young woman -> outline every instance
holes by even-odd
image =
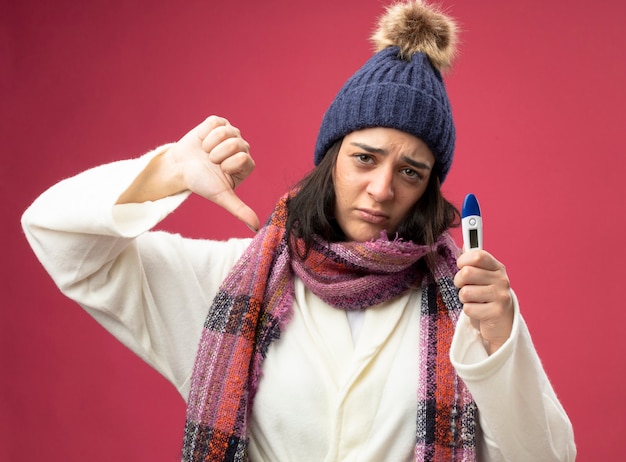
[[[380,50],[345,83],[323,118],[314,155],[315,169],[280,200],[262,228],[256,214],[236,196],[234,190],[255,168],[248,144],[226,119],[212,115],[177,142],[136,159],[100,166],[57,184],[40,196],[23,215],[23,225],[34,251],[64,293],[79,303],[115,336],[169,379],[188,402],[183,460],[238,461],[575,460],[572,427],[540,364],[503,265],[485,250],[460,253],[446,231],[458,220],[458,213],[439,191],[450,167],[454,149],[454,125],[440,71],[450,64],[456,35],[452,20],[420,1],[392,6],[382,19],[375,40]],[[257,232],[253,239],[193,240],[150,230],[192,192],[224,207]]]

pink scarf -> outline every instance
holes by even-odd
[[[208,312],[196,357],[188,405],[183,448],[183,461],[247,461],[247,422],[260,378],[262,362],[272,341],[278,338],[290,319],[292,312],[294,275],[300,278],[308,289],[330,305],[347,310],[363,309],[391,299],[412,288],[422,287],[419,382],[417,393],[418,406],[415,460],[422,461],[440,460],[475,461],[476,407],[467,388],[455,373],[448,356],[455,325],[462,308],[452,278],[457,270],[455,261],[458,250],[449,236],[444,234],[433,247],[420,246],[410,242],[382,238],[368,242],[328,243],[317,240],[306,260],[291,258],[287,246],[285,227],[289,193],[279,201],[266,226],[261,229],[224,281]],[[433,263],[427,265],[427,254]]]

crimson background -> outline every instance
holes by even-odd
[[[228,117],[251,143],[258,170],[238,190],[264,221],[279,195],[312,167],[312,149],[321,116],[340,85],[371,53],[367,39],[384,4],[379,0],[255,1],[138,1],[5,0],[0,3],[1,111],[2,158],[0,191],[3,199],[2,319],[0,323],[0,461],[178,460],[185,406],[173,387],[119,344],[76,305],[58,292],[27,246],[18,223],[21,213],[40,192],[60,179],[97,164],[138,155],[162,143],[175,140],[212,112]],[[519,2],[445,0],[442,5],[459,20],[463,30],[460,60],[446,80],[459,132],[455,163],[443,189],[458,206],[467,192],[476,193],[483,209],[486,247],[506,264],[537,348],[557,392],[573,421],[581,461],[616,460],[623,451],[625,370],[623,286],[624,142],[626,4],[618,0],[587,2],[530,0]],[[193,237],[249,236],[245,226],[199,198],[192,198],[160,226]]]

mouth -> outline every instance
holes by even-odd
[[[384,223],[389,220],[389,216],[382,212],[370,209],[360,208],[356,209],[357,213],[362,220],[371,224],[380,225]]]

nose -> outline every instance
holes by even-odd
[[[373,172],[367,187],[367,193],[377,202],[382,202],[390,200],[394,198],[393,176],[393,172],[387,169],[378,169],[374,172]]]

